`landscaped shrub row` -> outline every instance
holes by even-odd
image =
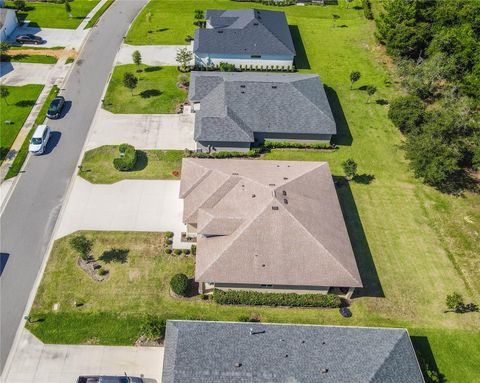
[[[225,291],[215,289],[213,293],[213,299],[216,303],[221,304],[246,305],[284,306],[295,307],[313,307],[336,308],[340,307],[341,301],[338,296],[331,294],[324,295],[320,294],[306,294],[284,293],[266,293],[251,291],[237,291],[233,290]]]
[[[362,0],[362,5],[364,12],[365,17],[370,20],[373,20],[374,18],[373,13],[371,7],[371,1],[369,0]]]
[[[246,65],[241,65],[237,68],[233,68],[229,67],[228,68],[224,65],[221,66],[222,63],[216,65],[202,66],[204,65],[197,65],[194,70],[201,71],[264,71],[287,72],[296,72],[296,69],[294,65],[293,66],[287,65],[289,66],[271,65],[252,65],[254,64]]]
[[[196,152],[188,150],[185,151],[185,157],[202,158],[216,158],[220,159],[229,158],[239,158],[254,157],[258,156],[258,151],[252,149],[246,152],[228,151],[213,152],[211,153],[200,152]]]
[[[301,143],[297,142],[275,141],[270,141],[266,140],[263,146],[268,149],[283,148],[287,148],[310,149],[333,149],[337,148],[333,145],[328,143]]]
[[[135,166],[137,158],[137,153],[135,149],[132,145],[126,144],[120,144],[119,149],[120,156],[114,159],[113,164],[116,169],[120,171],[128,171],[132,170]]]

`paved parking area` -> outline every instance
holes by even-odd
[[[194,114],[166,114],[162,115],[148,114],[114,114],[99,108],[92,126],[86,147],[87,150],[104,145],[111,145],[124,143],[126,142],[140,149],[177,149],[182,150],[186,148],[195,149],[195,143],[193,138],[194,130]]]
[[[111,184],[92,184],[80,177],[76,177],[73,187],[56,233],[55,238],[59,238],[76,231],[81,230],[128,231],[174,231],[174,247],[178,247],[176,241],[180,236],[181,232],[185,230],[185,226],[182,222],[183,202],[179,197],[180,181],[168,180],[126,180]],[[185,247],[190,247],[188,243]]]
[[[178,49],[187,48],[191,50],[192,49],[190,45],[151,45],[135,46],[126,44],[122,44],[115,60],[115,65],[129,64],[133,63],[132,54],[136,49],[141,53],[142,59],[142,63],[149,65],[156,65],[177,66],[176,55]],[[192,64],[193,66],[193,59]]]
[[[45,345],[24,329],[21,338],[12,360],[5,383],[75,383],[79,375],[122,375],[126,372],[130,376],[143,376],[146,383],[161,383],[164,347],[129,347],[107,346]]]
[[[15,38],[19,35],[24,34],[33,34],[41,37],[45,42],[39,46],[43,48],[64,47],[79,49],[83,41],[89,30],[79,29],[61,29],[51,28],[25,27],[17,27],[13,33],[9,37],[8,41],[13,44],[16,44]],[[28,44],[24,44],[25,47],[35,46]]]

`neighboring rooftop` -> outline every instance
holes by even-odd
[[[318,75],[312,74],[251,73],[203,72],[192,72],[188,98],[193,102],[201,102],[201,107],[196,116],[194,139],[200,141],[254,142],[254,133],[260,132],[267,133],[274,133],[330,135],[336,133],[336,124],[325,91]]]
[[[188,321],[168,321],[166,329],[165,350],[162,383],[188,382],[193,383],[207,382],[212,383],[274,382],[278,383],[309,382],[336,383],[425,383],[423,379],[408,332],[402,329],[346,327],[298,325]]]
[[[323,162],[197,159],[183,158],[180,197],[184,199],[184,222],[197,226],[197,233],[212,237],[199,236],[197,240],[197,250],[195,279],[200,282],[288,285],[296,286],[362,287],[361,280],[328,164]]]
[[[252,9],[242,9],[238,10],[207,10],[205,17],[212,28],[199,28],[195,31],[194,46],[194,52],[198,53],[215,54],[269,55],[295,55],[295,49],[286,18],[284,12]]]

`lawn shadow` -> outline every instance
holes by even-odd
[[[2,161],[7,157],[9,150],[9,148],[7,147],[0,147],[0,160],[2,160]]]
[[[349,235],[364,288],[355,289],[354,297],[368,296],[369,297],[384,297],[384,293],[381,284],[365,234],[362,224],[349,184],[344,177],[333,176],[342,211]]]
[[[169,30],[169,28],[159,28],[161,29],[157,29],[156,32],[164,32]]]
[[[419,364],[425,379],[425,383],[446,383],[447,381],[446,377],[439,370],[437,365],[427,337],[425,336],[410,336],[411,340],[415,350]]]
[[[150,89],[140,92],[139,95],[140,97],[145,99],[147,98],[159,96],[163,93],[159,90],[157,89]]]
[[[146,152],[141,150],[136,150],[137,158],[134,168],[131,170],[132,172],[136,171],[140,171],[145,169],[147,167],[148,163],[148,156]]]
[[[376,104],[381,105],[387,105],[389,104],[388,100],[384,99],[379,99],[375,100]]]
[[[339,99],[335,90],[332,88],[324,84],[324,88],[332,111],[335,121],[337,129],[337,133],[334,137],[333,140],[335,144],[339,145],[352,146],[353,138],[350,131],[348,123],[345,116]]]
[[[30,107],[34,106],[36,102],[33,100],[22,100],[15,103],[15,106],[22,107]]]
[[[159,66],[149,66],[143,69],[145,70],[143,71],[148,72],[152,72],[159,71],[163,68]]]
[[[375,180],[375,176],[371,174],[369,174],[363,173],[365,174],[356,175],[353,177],[353,181],[357,183],[364,184],[368,185],[369,184]]]
[[[1,252],[0,255],[0,278],[1,276],[2,275],[8,260],[10,255],[7,253]]]
[[[113,248],[108,251],[104,251],[100,257],[99,258],[99,259],[107,264],[113,262],[122,263],[122,264],[127,262],[129,251],[130,250],[126,249]]]
[[[291,34],[294,44],[296,52],[295,61],[295,65],[297,69],[311,69],[308,58],[299,29],[297,25],[289,25],[290,30]]]
[[[58,131],[52,131],[51,134],[50,138],[47,143],[47,145],[43,154],[50,154],[58,144],[60,140],[62,134]]]

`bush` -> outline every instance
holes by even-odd
[[[263,144],[264,148],[270,149],[281,148],[287,148],[310,149],[332,149],[334,148],[331,144],[327,143],[301,143],[297,142],[277,141],[270,141],[266,140]]]
[[[70,239],[70,245],[73,249],[79,253],[81,258],[86,261],[89,257],[93,246],[93,241],[88,239],[83,235],[79,235],[74,237]]]
[[[417,129],[418,126],[424,121],[425,109],[423,102],[417,96],[406,96],[395,99],[390,105],[388,115],[388,116],[395,126],[403,133],[409,133]]]
[[[165,232],[165,237],[168,238],[173,238],[174,234],[173,232],[169,231],[167,232]]]
[[[97,271],[98,275],[103,276],[107,275],[108,274],[108,270],[103,268],[101,268],[97,269]]]
[[[157,316],[147,315],[144,319],[140,329],[140,336],[144,336],[148,340],[158,340],[163,338],[165,334],[166,320]]]
[[[371,7],[371,1],[369,0],[362,0],[362,5],[364,12],[365,17],[370,20],[373,20],[374,18],[373,13]]]
[[[165,248],[165,253],[169,255],[172,254],[172,249],[171,248],[167,248],[166,250]]]
[[[319,294],[307,294],[285,293],[265,293],[253,291],[237,291],[233,290],[225,291],[215,289],[213,293],[213,299],[216,303],[221,304],[248,305],[284,306],[293,307],[314,307],[337,308],[341,306],[341,300],[337,295],[329,294],[325,295]]]
[[[192,244],[191,247],[191,251],[192,255],[194,255],[195,257],[196,253],[196,245]]]
[[[188,249],[183,249],[182,251],[183,255],[189,255],[190,254],[190,250]]]
[[[215,158],[219,159],[234,158],[239,158],[254,157],[258,156],[258,151],[252,149],[246,152],[228,151],[222,151],[209,153],[201,152],[196,152],[188,150],[185,151],[185,156],[195,158]]]
[[[235,66],[236,65],[225,62],[220,62],[219,65],[219,70],[225,72],[234,72],[235,70]]]
[[[187,276],[184,274],[180,273],[173,276],[170,282],[170,286],[173,292],[178,295],[183,296],[185,296],[187,292],[189,285],[189,280]]]
[[[135,166],[137,158],[137,153],[135,149],[132,145],[126,144],[120,144],[119,149],[120,157],[114,159],[113,164],[115,168],[120,171],[128,171],[132,170]]]

